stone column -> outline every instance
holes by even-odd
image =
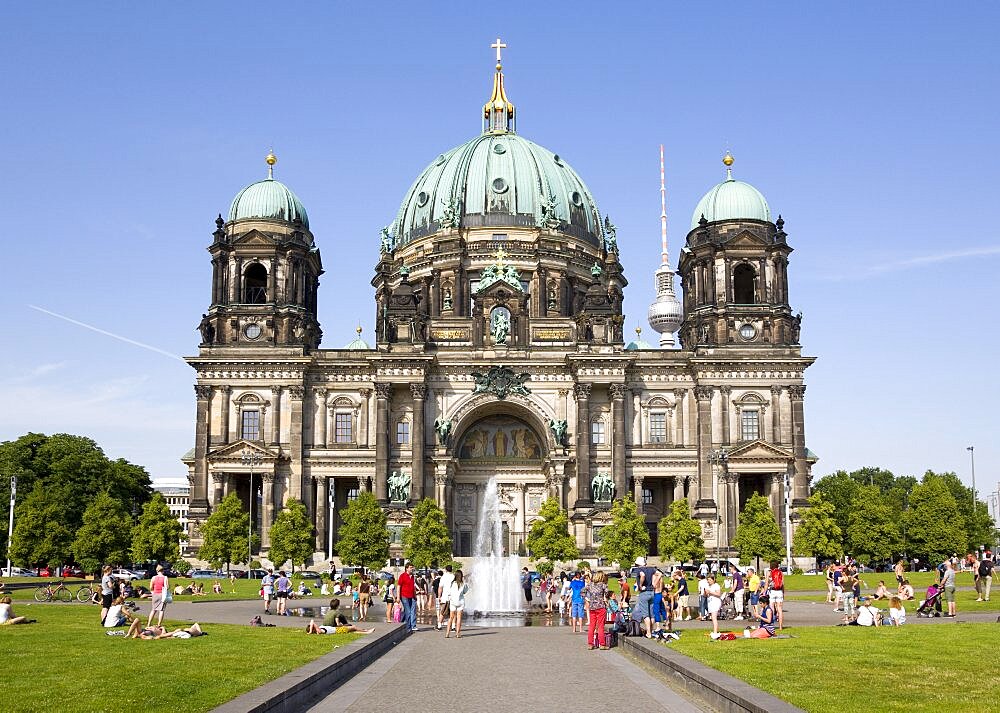
[[[644,477],[633,475],[633,484],[634,492],[633,497],[637,507],[637,510],[640,515],[644,514],[644,506],[642,498],[642,494],[644,481]]]
[[[274,489],[276,478],[274,473],[268,472],[262,473],[262,502],[261,549],[269,549],[270,545],[270,527],[274,520],[274,506],[275,502]]]
[[[797,508],[807,506],[808,492],[808,465],[806,459],[806,451],[804,431],[804,396],[806,389],[806,385],[794,385],[789,387],[789,393],[791,404],[792,438],[792,449],[794,456],[794,474],[792,492],[792,506]]]
[[[566,501],[565,464],[561,461],[551,464],[551,471],[555,484],[555,496],[563,509],[568,509],[569,505]]]
[[[527,524],[527,501],[526,497],[527,483],[521,483],[517,486],[519,498],[518,496],[519,506],[516,518],[516,525],[521,535],[521,541],[525,543],[528,531]]]
[[[359,492],[369,492],[369,476],[358,476]]]
[[[722,434],[722,441],[723,445],[729,445],[731,442],[730,427],[730,406],[731,386],[720,386],[721,402]]]
[[[303,442],[302,432],[303,426],[303,400],[305,393],[304,387],[299,386],[288,387],[288,392],[290,399],[290,424],[289,428],[290,434],[289,444],[290,460],[290,469],[288,491],[288,497],[303,501],[302,464]]]
[[[725,515],[725,520],[727,528],[726,538],[723,540],[726,544],[731,543],[735,535],[739,505],[738,494],[739,475],[734,473],[729,473],[727,469],[725,473],[725,490],[726,494]]]
[[[230,404],[231,388],[228,384],[217,387],[220,395],[220,442],[227,445],[230,441],[230,434],[229,430],[231,405]]]
[[[434,479],[435,485],[435,500],[437,504],[442,510],[446,509],[445,493],[447,481],[447,465],[444,463],[437,463],[435,467]]]
[[[684,489],[686,478],[682,476],[675,476],[674,482],[673,501],[678,501],[684,499]]]
[[[195,451],[195,469],[189,509],[189,516],[192,520],[206,518],[209,512],[208,489],[208,468],[207,459],[209,432],[211,387],[197,384],[194,388],[196,396],[196,428]]]
[[[779,445],[782,443],[781,424],[781,395],[782,387],[779,385],[772,385],[770,389],[772,397],[771,402],[772,423],[771,424],[772,442]]]
[[[627,489],[626,464],[625,419],[625,405],[624,398],[626,390],[624,384],[611,384],[609,388],[612,404],[613,437],[612,448],[612,461],[615,489],[617,497],[623,497]]]
[[[325,406],[326,396],[326,390],[321,388],[315,388],[313,391],[314,400],[313,407],[313,432],[312,447],[316,448],[320,448],[324,447],[326,440],[326,410]]]
[[[684,447],[686,444],[684,411],[685,389],[674,389],[675,406],[674,409],[676,413],[677,432],[676,445]]]
[[[213,508],[217,507],[224,497],[224,486],[225,474],[213,472],[211,476],[213,483],[213,495],[211,504]]]
[[[376,395],[376,461],[374,479],[374,487],[377,500],[384,504],[388,501],[387,480],[389,457],[389,405],[393,388],[391,383],[376,383],[375,387]]]
[[[584,491],[585,484],[590,484],[590,442],[591,438],[589,420],[589,398],[591,391],[591,384],[577,383],[574,388],[574,392],[577,402],[577,442],[576,447],[578,495]],[[590,500],[589,493],[585,499]]]
[[[641,423],[642,425],[641,412],[641,395],[642,391],[641,386],[633,386],[631,389],[632,398],[631,431],[632,445],[637,446],[643,443]]]
[[[329,502],[328,495],[326,489],[328,480],[324,477],[315,477],[315,508],[316,514],[315,533],[316,551],[322,552],[326,553],[327,541],[327,526]]]
[[[411,466],[412,474],[410,494],[410,500],[415,503],[419,503],[423,499],[424,483],[424,454],[425,444],[424,421],[424,406],[427,388],[425,384],[409,384],[413,401],[413,427],[411,437]]]
[[[360,408],[360,412],[357,442],[360,447],[368,447],[369,443],[368,433],[369,421],[369,402],[372,390],[367,388],[359,389],[359,394],[363,400]]]
[[[281,441],[281,406],[282,386],[271,386],[272,404],[271,438],[270,440],[273,445],[278,445]]]
[[[782,507],[783,495],[784,475],[776,473],[769,475],[768,503],[780,527],[783,528]]]
[[[712,431],[712,404],[713,388],[708,386],[699,386],[694,389],[697,403],[698,445],[698,497],[696,508],[702,510],[708,509],[713,510],[716,506],[714,499],[713,488],[712,465],[710,459],[713,444]]]

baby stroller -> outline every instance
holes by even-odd
[[[718,620],[729,620],[734,619],[736,615],[736,611],[733,592],[726,592],[721,599],[721,607],[717,615]]]
[[[927,590],[925,599],[921,604],[916,612],[918,617],[942,617],[942,606],[941,602],[942,596],[942,592],[935,584],[931,584]]]

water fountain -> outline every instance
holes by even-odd
[[[510,614],[522,612],[523,593],[520,586],[520,560],[516,554],[504,556],[503,530],[499,508],[500,502],[496,476],[491,476],[486,486],[475,536],[472,569],[468,576],[470,588],[467,597],[467,612],[480,616]]]

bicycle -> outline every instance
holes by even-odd
[[[99,604],[101,600],[99,596],[101,590],[99,586],[85,584],[77,590],[75,597],[78,602],[83,603]]]
[[[34,599],[38,602],[45,602],[58,601],[68,603],[73,601],[73,592],[61,581],[54,587],[50,584],[40,585],[34,592]]]

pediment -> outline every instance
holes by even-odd
[[[792,452],[781,447],[767,442],[763,440],[758,439],[737,446],[729,451],[728,457],[731,462],[736,459],[757,461],[766,460],[779,460],[786,461],[794,457]]]
[[[743,247],[752,248],[760,248],[768,245],[767,241],[762,238],[751,231],[747,230],[743,230],[725,242],[726,249]]]
[[[275,239],[259,230],[253,229],[242,235],[232,242],[234,245],[242,247],[264,246],[269,247],[274,247],[277,243]]]
[[[208,454],[209,458],[215,460],[226,460],[241,459],[245,450],[258,454],[263,461],[273,461],[279,459],[279,453],[255,442],[247,441],[241,439],[233,443],[222,446],[212,451]]]

